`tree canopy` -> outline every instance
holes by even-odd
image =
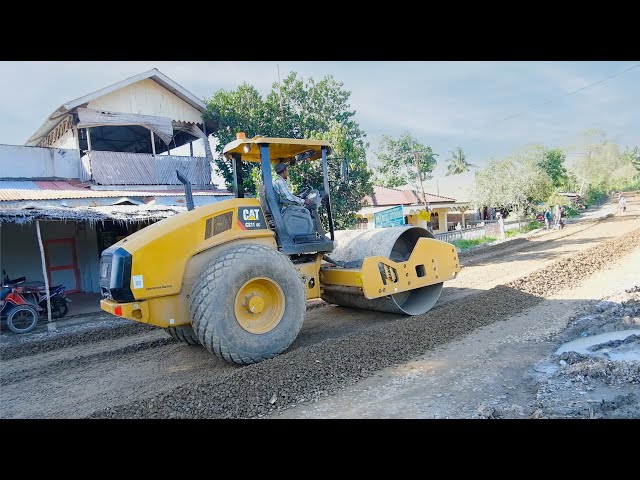
[[[224,178],[227,188],[233,188],[233,168],[231,162],[222,157],[221,152],[226,144],[235,139],[236,133],[243,132],[250,138],[256,135],[287,138],[307,138],[326,139],[332,142],[334,152],[333,157],[343,156],[349,158],[350,166],[351,188],[338,192],[343,185],[338,182],[337,172],[340,168],[340,161],[330,162],[330,182],[334,220],[342,229],[355,224],[355,212],[361,207],[364,196],[372,193],[371,173],[367,167],[365,152],[367,146],[364,133],[354,119],[355,111],[351,110],[349,103],[350,92],[344,89],[343,83],[336,81],[330,74],[317,82],[312,78],[300,78],[296,72],[290,72],[280,85],[276,81],[264,99],[256,88],[246,83],[231,91],[217,90],[208,101],[205,119],[215,119],[220,127],[212,133],[218,140],[216,165]],[[309,183],[322,190],[321,162],[309,162],[315,165],[299,164],[289,172],[294,186]],[[243,161],[243,187],[245,194],[256,195],[255,181],[257,164]]]
[[[382,186],[393,188],[408,184],[413,185],[416,191],[421,191],[421,181],[430,179],[437,162],[435,158],[438,154],[434,153],[431,146],[426,146],[414,138],[409,132],[405,132],[397,138],[393,138],[387,135],[382,136],[378,150],[375,154],[381,165],[377,169],[376,181]]]
[[[566,168],[563,166],[566,159],[565,153],[559,148],[545,150],[540,164],[541,168],[548,174],[554,187],[559,188],[566,188],[569,180]]]
[[[478,205],[505,208],[511,206],[515,208],[521,216],[535,204],[546,201],[552,193],[552,182],[549,176],[541,166],[545,157],[544,149],[540,147],[533,147],[516,152],[501,160],[492,159],[485,168],[476,174],[474,198]]]
[[[328,167],[332,212],[336,229],[345,229],[354,228],[356,224],[356,213],[362,206],[364,197],[373,193],[372,177],[373,173],[368,167],[365,156],[365,146],[349,141],[347,128],[334,120],[327,131],[319,132],[309,132],[309,138],[328,140],[332,146],[332,153],[328,161]],[[293,184],[299,187],[306,185],[315,185],[322,189],[323,181],[322,166],[320,161],[298,163],[290,172]],[[341,178],[341,167],[343,158],[349,159],[347,179]],[[325,228],[329,227],[325,223]]]
[[[571,171],[577,179],[577,188],[580,194],[584,194],[590,189],[595,189],[601,191],[608,191],[621,188],[631,184],[637,176],[637,170],[633,167],[632,157],[621,153],[618,145],[608,140],[605,133],[599,130],[585,132],[586,141],[583,147],[584,154],[574,162]]]
[[[640,172],[640,146],[633,146],[635,147],[630,147],[625,150],[624,155],[625,159],[629,161],[633,167]]]

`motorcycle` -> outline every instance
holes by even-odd
[[[25,276],[12,280],[5,274],[0,297],[0,312],[10,330],[16,333],[26,333],[34,329],[40,316],[47,317],[47,298],[50,298],[51,308],[51,318],[58,319],[63,317],[68,313],[70,300],[66,298],[64,285],[58,285],[51,288],[49,295],[43,282],[34,282],[26,283]]]
[[[65,293],[66,287],[63,285],[58,285],[50,288],[51,315],[53,319],[58,319],[63,317],[67,314],[69,309],[68,305],[71,301],[66,297]],[[30,303],[37,305],[38,310],[43,317],[47,316],[47,293],[46,288],[43,284],[38,283],[25,286],[23,294],[29,299]]]
[[[39,312],[35,306],[24,297],[20,291],[19,285],[25,281],[25,277],[11,280],[6,276],[0,289],[0,320],[5,322],[9,329],[15,333],[26,333],[32,330],[36,327],[39,317]]]

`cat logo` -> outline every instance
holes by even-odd
[[[238,216],[237,223],[240,228],[244,230],[257,229],[261,229],[265,228],[265,224],[263,215],[262,211],[260,207],[240,207],[238,210]]]
[[[259,213],[258,214],[259,209],[255,208],[257,209],[243,209],[243,219],[246,221],[254,221],[258,219]]]

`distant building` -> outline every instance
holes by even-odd
[[[429,194],[422,195],[422,193],[411,190],[400,190],[383,187],[375,186],[373,195],[365,197],[366,206],[357,212],[358,222],[358,228],[375,228],[381,226],[376,224],[376,218],[380,219],[383,213],[395,207],[401,206],[403,224],[419,226],[430,229],[434,233],[448,232],[450,222],[452,228],[460,220],[465,227],[464,213],[472,208],[468,202],[457,202],[452,198]],[[459,215],[453,223],[449,221],[448,216],[456,211]],[[400,210],[396,209],[392,213]]]
[[[43,280],[39,249],[35,233],[35,221],[40,221],[46,260],[47,275],[51,284],[64,284],[70,292],[99,292],[99,259],[101,251],[122,238],[151,223],[185,210],[184,186],[177,180],[176,169],[192,184],[195,207],[233,197],[232,193],[211,183],[213,158],[206,131],[216,127],[203,121],[206,104],[157,70],[153,69],[64,104],[54,111],[26,142],[26,146],[0,145],[0,264],[10,277],[27,276],[27,280]],[[201,156],[194,155],[194,145],[200,147]]]

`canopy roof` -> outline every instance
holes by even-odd
[[[260,158],[259,144],[270,144],[270,156],[272,161],[276,161],[280,159],[290,160],[296,155],[309,152],[307,160],[316,160],[321,158],[321,147],[330,147],[329,141],[321,140],[317,140],[267,137],[260,136],[256,136],[250,139],[246,138],[239,138],[227,144],[222,151],[228,159],[232,153],[239,153],[244,161],[259,162]]]

